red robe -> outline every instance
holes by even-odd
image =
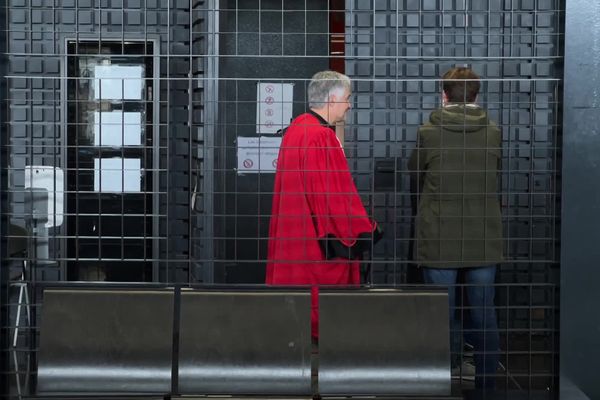
[[[278,158],[270,225],[266,282],[275,285],[312,285],[312,337],[318,337],[318,285],[359,285],[359,261],[345,258],[326,256],[323,244],[324,239],[336,240],[348,249],[355,245],[359,236],[371,236],[376,226],[368,217],[354,184],[343,149],[333,129],[326,125],[325,121],[313,113],[306,113],[296,118],[287,129],[282,141]]]

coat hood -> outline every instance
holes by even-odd
[[[488,117],[486,111],[479,107],[460,103],[452,103],[444,107],[433,111],[430,116],[431,125],[440,126],[447,130],[454,131],[467,132],[480,130],[489,124]]]

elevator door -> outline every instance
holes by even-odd
[[[68,257],[67,272],[69,280],[152,281],[152,193],[152,70],[152,47],[144,43],[100,42],[80,42],[72,41],[68,43],[67,84],[68,107],[67,186],[67,247]]]

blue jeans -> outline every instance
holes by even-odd
[[[495,287],[494,287],[496,267],[492,266],[464,268],[465,282],[465,289],[470,307],[464,310],[469,312],[472,331],[469,337],[474,347],[474,357],[476,373],[475,384],[477,388],[493,388],[495,383],[495,375],[499,359],[499,338],[496,313],[494,306]],[[450,346],[453,366],[460,365],[460,356],[462,352],[461,317],[457,317],[456,302],[456,289],[455,285],[457,281],[458,269],[448,269],[423,267],[423,276],[425,283],[443,286],[448,286],[450,314]]]

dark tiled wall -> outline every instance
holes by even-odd
[[[11,177],[11,221],[23,225],[23,170],[26,165],[45,165],[65,168],[64,150],[65,142],[62,115],[66,102],[60,94],[66,83],[61,78],[61,67],[65,60],[65,38],[76,39],[156,40],[158,44],[160,76],[159,110],[160,154],[160,187],[157,196],[159,204],[159,238],[158,236],[160,280],[187,281],[190,262],[190,234],[201,238],[203,220],[190,211],[190,198],[196,179],[203,182],[202,151],[203,85],[194,90],[195,112],[192,116],[188,95],[190,70],[198,80],[202,80],[204,71],[204,59],[196,56],[204,52],[206,29],[202,24],[206,16],[204,1],[194,2],[194,10],[190,13],[190,2],[186,0],[66,0],[59,2],[51,0],[8,0],[7,8],[8,18],[9,100],[10,114],[8,127]],[[51,257],[64,260],[65,254],[58,238],[66,233],[64,228],[51,230]],[[198,259],[203,259],[204,245],[198,241],[193,249]],[[194,33],[190,34],[191,18],[194,22]]]
[[[359,188],[368,199],[376,218],[384,224],[386,231],[385,242],[376,248],[377,263],[373,266],[374,282],[401,282],[410,277],[413,267],[409,265],[411,242],[411,198],[406,164],[416,139],[417,128],[440,103],[439,79],[446,70],[456,65],[470,65],[483,79],[479,101],[489,112],[490,117],[501,126],[503,134],[502,186],[501,190],[506,243],[506,261],[500,269],[500,282],[557,282],[560,167],[559,91],[562,76],[561,19],[562,2],[554,0],[523,0],[515,1],[407,0],[347,0],[346,41],[347,72],[355,81],[355,109],[347,145]],[[381,189],[373,171],[378,160],[386,160],[394,164],[398,172],[390,187]]]

